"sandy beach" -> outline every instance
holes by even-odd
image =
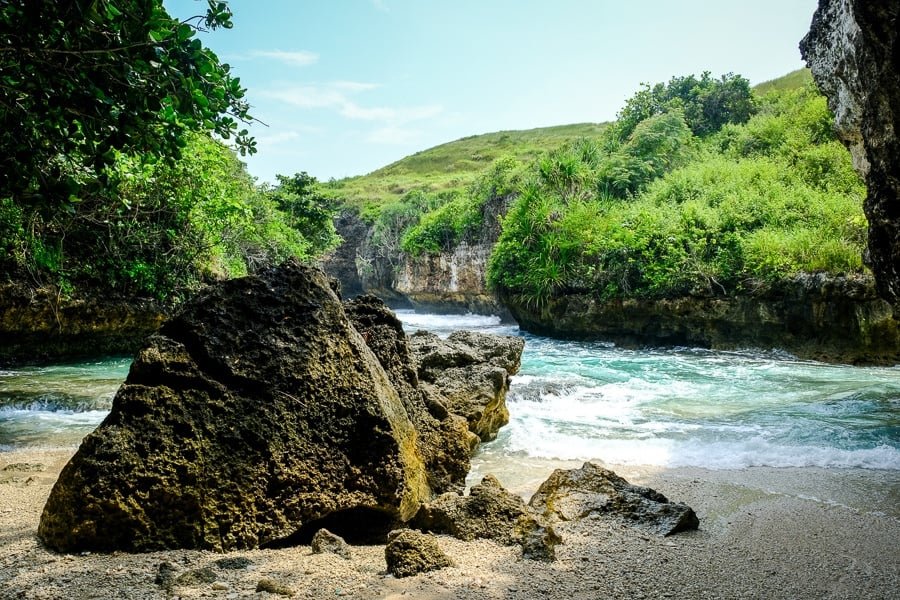
[[[61,555],[45,550],[35,536],[43,505],[58,474],[74,450],[25,450],[0,453],[0,599],[276,598],[286,597],[255,591],[262,578],[281,583],[298,598],[472,599],[707,598],[899,598],[900,586],[900,473],[894,471],[754,468],[741,470],[668,469],[609,466],[634,483],[647,485],[694,508],[701,519],[701,530],[662,539],[596,519],[557,526],[564,543],[557,548],[558,561],[550,564],[521,560],[517,548],[499,546],[490,541],[464,542],[440,535],[439,542],[456,566],[400,580],[385,574],[384,546],[354,546],[350,561],[333,554],[312,554],[309,547],[220,553],[181,550],[140,554]],[[161,563],[169,562],[180,582],[168,592],[155,582]],[[548,475],[555,464],[545,463]],[[514,489],[525,496],[532,490]],[[242,557],[249,561],[222,561]]]

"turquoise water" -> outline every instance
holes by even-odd
[[[513,378],[508,403],[512,419],[495,441],[482,446],[477,461],[601,460],[613,464],[738,468],[751,466],[842,467],[900,470],[900,368],[864,368],[800,361],[780,352],[720,352],[692,349],[630,351],[601,343],[559,341],[525,334],[526,346],[521,372]],[[0,371],[0,450],[31,446],[73,447],[106,416],[116,390],[127,374],[129,359],[116,358],[83,363]],[[397,311],[407,330],[428,329],[444,335],[460,327],[520,336],[518,329],[484,316],[443,316]]]
[[[117,357],[78,363],[0,370],[0,451],[29,446],[46,447],[74,447],[102,421],[111,408],[113,397],[126,376],[131,362],[130,358]]]

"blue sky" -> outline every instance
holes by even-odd
[[[274,181],[274,175],[306,171],[322,180],[364,174],[415,152],[462,137],[494,131],[611,120],[642,82],[664,82],[674,75],[737,72],[757,84],[803,66],[797,44],[808,29],[817,0],[365,0],[231,0],[235,27],[201,37],[233,69],[247,89],[254,116],[268,125],[251,128],[259,143],[259,153],[245,160],[251,173],[262,181]],[[192,0],[165,0],[170,13],[181,18],[200,12],[205,3]]]

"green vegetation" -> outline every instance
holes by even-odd
[[[799,89],[813,84],[812,74],[808,68],[801,68],[778,78],[758,84],[753,87],[754,92],[761,96],[766,94],[771,91],[783,91]]]
[[[751,291],[800,272],[860,272],[865,238],[865,221],[861,209],[864,187],[852,167],[848,153],[835,138],[825,99],[808,86],[779,92],[778,86],[758,100],[758,114],[720,120],[716,131],[689,126],[679,104],[640,120],[634,127],[615,124],[610,133],[632,130],[623,143],[617,139],[571,144],[535,165],[503,222],[503,232],[489,263],[488,282],[500,292],[539,306],[554,294],[582,292],[605,298],[727,294]],[[573,177],[547,178],[544,166],[548,162],[564,163]],[[637,93],[641,103],[646,92],[660,86]]]
[[[583,138],[594,139],[600,136],[606,124],[574,124],[520,131],[504,131],[468,137],[419,152],[367,175],[339,180],[330,184],[330,193],[347,205],[355,207],[373,219],[381,205],[398,201],[409,192],[418,191],[429,193],[456,192],[465,193],[485,169],[501,158],[512,158],[523,163],[531,162],[549,150],[568,142]]]
[[[0,4],[0,161],[0,270],[8,278],[56,288],[63,295],[82,288],[172,300],[212,278],[237,276],[291,257],[310,259],[332,247],[337,240],[331,221],[332,208],[314,179],[304,173],[281,179],[274,189],[257,187],[233,151],[211,137],[234,138],[241,154],[255,151],[254,142],[236,123],[251,120],[238,78],[194,37],[198,29],[231,28],[231,13],[226,3],[207,0],[205,13],[186,23],[170,17],[159,0],[79,0],[63,3],[46,0],[14,0]]]

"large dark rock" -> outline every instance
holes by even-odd
[[[291,263],[281,268],[214,286],[163,327],[137,356],[106,420],[88,437],[61,474],[46,504],[38,531],[46,545],[57,550],[150,550],[181,547],[221,550],[277,544],[329,517],[329,529],[346,514],[348,522],[374,524],[408,519],[432,496],[416,433],[400,397],[376,357],[348,319],[340,301],[321,272]]]
[[[182,547],[221,550],[305,542],[323,526],[354,541],[381,539],[393,525],[409,520],[435,493],[462,488],[477,436],[470,432],[466,419],[447,409],[447,401],[436,391],[422,388],[401,324],[380,300],[367,295],[343,304],[322,272],[291,262],[279,268],[212,287],[161,328],[136,358],[106,420],[92,433],[60,475],[42,514],[38,535],[56,550],[148,550]],[[494,356],[485,354],[483,363],[493,369]]]
[[[495,438],[499,429],[509,421],[509,413],[504,400],[509,386],[509,377],[518,371],[524,340],[518,337],[499,336],[467,331],[459,331],[452,334],[445,340],[427,332],[417,332],[410,337],[410,348],[418,367],[418,376],[424,387],[443,398],[449,411],[462,416],[467,420],[470,430],[483,441],[489,441]]]
[[[821,0],[813,18],[810,31],[800,43],[800,49],[820,89],[828,98],[829,106],[835,115],[838,134],[852,154],[855,166],[865,179],[868,190],[864,208],[869,224],[867,257],[876,279],[879,293],[892,304],[896,315],[900,315],[900,43],[900,0]]]
[[[588,462],[579,469],[567,470],[556,469],[539,488],[527,505],[548,522],[569,521],[591,517],[611,518],[629,526],[663,536],[698,528],[699,520],[693,510],[683,503],[672,503],[663,495],[649,488],[632,485],[611,471]]]

